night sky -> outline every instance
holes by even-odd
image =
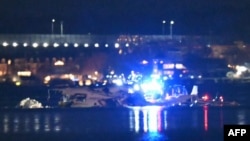
[[[180,35],[208,35],[212,34],[221,35],[231,35],[250,36],[250,0],[0,0],[0,33],[26,33],[51,34],[51,21],[54,17],[56,21],[54,25],[56,34],[60,32],[60,21],[63,21],[65,35],[66,34],[142,34],[162,34],[162,20],[166,20],[166,33],[169,33],[169,21],[174,19],[173,33]]]

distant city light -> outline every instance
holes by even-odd
[[[125,46],[128,47],[129,47],[129,43],[126,43]]]
[[[115,43],[115,48],[119,48],[119,43]]]
[[[94,74],[97,75],[98,75],[98,71],[95,71]]]
[[[17,47],[18,45],[18,43],[14,42],[13,41],[13,45],[12,43],[13,47]]]
[[[166,69],[173,69],[175,65],[176,64],[163,64],[163,68]]]
[[[79,45],[80,44],[76,43],[75,42],[74,47],[78,47]]]
[[[97,48],[100,46],[98,45],[100,44],[96,43],[93,45]]]
[[[142,64],[148,64],[148,61],[144,60],[143,59]]]
[[[51,79],[51,77],[49,76],[47,76],[44,78],[45,84],[49,82]]]
[[[5,47],[9,45],[7,42],[3,42],[2,46],[3,45]]]
[[[9,59],[7,63],[9,65],[11,65],[11,60]]]
[[[105,47],[108,47],[108,44],[105,44]]]
[[[37,44],[36,42],[31,45],[35,48],[39,47],[38,46],[38,42]]]
[[[29,45],[27,43],[23,43],[23,46],[26,47]]]
[[[89,45],[90,44],[86,43],[85,42],[84,47],[89,47]]]
[[[64,62],[60,60],[57,61],[53,64],[56,66],[63,66],[64,64]]]
[[[249,69],[245,66],[241,66],[237,65],[236,68],[237,71],[239,71],[243,72],[248,70]]]
[[[114,70],[110,71],[110,74],[113,75],[114,74]]]
[[[18,71],[17,74],[19,76],[31,76],[31,71]]]
[[[64,47],[68,47],[68,43],[64,43]]]
[[[45,42],[44,44],[43,42],[43,47],[45,47],[45,48],[49,46],[49,44]]]
[[[121,48],[119,51],[119,54],[123,54],[121,53],[123,52]]]
[[[58,43],[54,43],[53,45],[54,47],[58,47],[60,45]]]
[[[176,69],[185,69],[185,68],[183,64],[175,64]]]

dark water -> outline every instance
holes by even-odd
[[[54,140],[58,141],[62,140],[75,141],[139,141],[182,141],[186,140],[191,141],[195,140],[202,141],[223,141],[223,124],[250,124],[250,109],[247,107],[194,107],[181,107],[165,108],[153,106],[154,107],[137,107],[132,109],[126,108],[101,108],[79,109],[31,109],[27,110],[13,109],[2,109],[0,117],[0,140],[11,140],[15,141],[24,140]]]
[[[250,90],[249,83],[243,84],[235,83],[225,84],[221,83],[216,85],[207,83],[203,85],[199,85],[200,92],[204,93],[208,92],[214,94],[218,92],[224,96],[226,100],[234,100],[243,104],[245,106],[237,107],[174,107],[170,108],[154,107],[139,107],[131,109],[127,108],[106,108],[74,109],[61,109],[57,108],[53,109],[18,109],[12,108],[17,105],[20,100],[27,97],[33,98],[43,103],[46,99],[47,95],[47,89],[40,87],[36,88],[1,86],[0,91],[0,141],[28,141],[32,140],[43,141],[59,141],[63,140],[72,141],[190,141],[223,141],[223,124],[250,124]]]

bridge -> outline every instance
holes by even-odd
[[[206,36],[191,36],[177,35],[173,36],[167,35],[94,35],[90,34],[84,35],[58,34],[0,34],[0,58],[8,58],[15,59],[13,58],[50,57],[57,57],[56,55],[62,56],[73,57],[77,54],[81,52],[85,52],[88,50],[94,50],[94,52],[98,49],[109,51],[116,49],[126,50],[131,49],[135,50],[136,49],[142,48],[140,53],[152,47],[154,51],[155,50],[162,48],[165,50],[174,48],[178,50],[195,50],[202,47],[210,46],[210,44],[233,44],[233,39],[228,38],[224,37],[212,36],[214,37]],[[189,49],[182,49],[187,47]]]
[[[175,48],[174,52],[172,52],[172,58],[177,60],[177,56],[181,56],[183,49],[180,48],[187,48],[183,50],[195,50],[197,45],[197,44],[203,47],[210,44],[211,42],[216,43],[231,43],[234,41],[228,38],[203,36],[184,36],[176,35],[171,38],[169,35],[91,35],[93,34],[84,35],[51,34],[0,34],[0,75],[11,74],[16,73],[21,70],[31,70],[33,74],[44,72],[50,72],[50,69],[57,60],[62,60],[69,71],[75,70],[82,71],[87,68],[87,70],[100,70],[105,61],[110,63],[116,61],[118,64],[125,60],[131,63],[134,59],[138,59],[138,55],[150,58],[151,57],[156,54],[162,53],[169,48]],[[105,60],[105,55],[99,53],[103,51],[110,56],[109,61]],[[152,53],[152,50],[157,50],[152,56],[148,56]],[[92,56],[96,56],[99,60],[98,61]],[[171,57],[171,54],[167,54],[168,57]],[[127,57],[120,57],[123,55]]]
[[[149,43],[176,41],[181,42],[185,41],[189,42],[193,42],[193,41],[209,43],[212,39],[214,43],[218,40],[226,42],[230,42],[231,39],[227,39],[219,37],[213,37],[213,40],[211,37],[205,36],[183,36],[179,35],[173,36],[173,40],[169,35],[90,35],[92,34],[84,35],[77,35],[55,34],[0,34],[0,46],[5,47],[35,47],[33,48],[42,47],[67,47],[71,46],[76,47],[117,47],[117,48],[124,45],[124,46],[128,47],[130,43],[130,45],[146,44]]]

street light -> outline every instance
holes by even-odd
[[[165,27],[166,21],[164,19],[162,22],[162,33],[164,36],[165,32]]]
[[[170,22],[170,37],[172,40],[173,32],[173,27],[174,21],[172,19]]]
[[[51,34],[54,34],[54,27],[55,19],[52,19],[51,28]]]
[[[61,21],[60,27],[61,31],[61,35],[63,35],[63,21]]]

